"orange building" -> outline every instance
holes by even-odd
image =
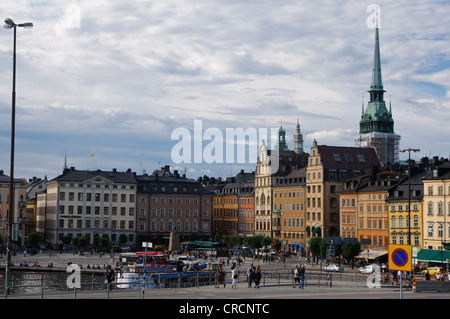
[[[357,236],[360,242],[363,243],[365,248],[378,248],[387,249],[389,242],[389,230],[388,207],[385,199],[389,196],[389,190],[397,184],[399,180],[381,179],[368,181],[368,183],[357,192],[358,199],[357,203],[358,207],[357,228]]]
[[[305,189],[305,183],[306,169],[302,168],[294,171],[288,175],[283,177],[276,177],[273,187],[273,201],[272,226],[274,238],[281,243],[281,250],[285,251],[298,252],[304,247],[306,238],[305,233],[305,200],[306,196]]]

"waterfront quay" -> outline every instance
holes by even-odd
[[[404,289],[395,284],[381,284],[376,287],[369,287],[366,280],[367,276],[359,274],[357,269],[345,266],[343,273],[331,273],[331,277],[320,269],[326,264],[306,265],[306,284],[304,289],[300,289],[298,285],[293,289],[293,280],[290,274],[291,269],[300,264],[298,257],[288,257],[285,262],[271,262],[253,261],[254,266],[259,264],[264,271],[259,290],[253,287],[249,288],[246,279],[246,271],[253,260],[247,260],[238,267],[239,277],[236,288],[231,288],[231,279],[229,278],[231,263],[226,261],[224,267],[228,279],[224,288],[222,284],[218,288],[213,285],[195,286],[180,289],[176,285],[171,288],[133,289],[120,289],[113,286],[110,291],[105,285],[97,289],[85,290],[63,289],[59,291],[53,291],[42,293],[32,293],[10,294],[5,298],[10,299],[140,299],[157,300],[168,299],[181,301],[190,300],[218,300],[227,299],[234,300],[239,299],[246,300],[321,299],[450,299],[450,293],[428,292],[419,293]],[[104,265],[114,265],[118,258],[118,252],[113,256],[108,254],[102,255],[89,253],[80,255],[69,252],[44,251],[40,254],[25,256],[18,253],[11,258],[14,264],[11,271],[42,272],[66,272],[69,261],[82,266],[81,273],[102,274]],[[0,260],[1,273],[4,274],[6,259],[4,255]],[[88,265],[91,267],[99,265],[100,269],[88,269]],[[24,262],[28,263],[29,267],[20,267]],[[4,287],[4,279],[0,279],[0,286]],[[40,263],[40,267],[32,267],[36,263]],[[47,267],[51,263],[53,267]]]

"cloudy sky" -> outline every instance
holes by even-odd
[[[228,127],[269,131],[282,125],[287,131],[288,146],[292,148],[292,137],[298,117],[304,138],[304,148],[308,153],[315,138],[320,145],[353,146],[353,137],[358,134],[362,103],[367,104],[371,75],[374,41],[372,1],[230,0],[1,0],[0,13],[18,23],[33,21],[34,29],[17,29],[17,85],[15,176],[29,178],[33,176],[53,178],[62,172],[65,156],[69,166],[84,169],[151,171],[166,164],[187,173],[189,177],[235,175],[240,169],[253,170],[255,163],[247,163],[198,164],[173,162],[172,150],[183,138],[173,138],[173,132],[189,132],[194,137],[194,121],[202,124],[201,131],[214,130],[225,135]],[[391,100],[396,133],[401,135],[400,147],[420,148],[421,152],[413,155],[418,159],[424,156],[450,157],[450,1],[415,1],[376,1],[380,9],[380,39],[383,80],[387,104]],[[0,37],[0,167],[9,175],[13,32],[2,29]],[[210,141],[203,137],[199,149],[191,148],[192,162],[197,151],[202,153]]]

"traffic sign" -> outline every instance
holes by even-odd
[[[393,245],[389,244],[389,258],[388,265],[390,270],[407,271],[411,271],[412,267],[412,250],[411,245]]]

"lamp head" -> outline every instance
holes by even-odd
[[[7,17],[4,21],[4,23],[3,27],[6,29],[10,29],[14,27],[15,25],[15,24],[12,19],[8,18]]]
[[[33,27],[33,23],[31,22],[25,22],[27,23],[20,24],[17,26],[22,27],[28,29]]]

